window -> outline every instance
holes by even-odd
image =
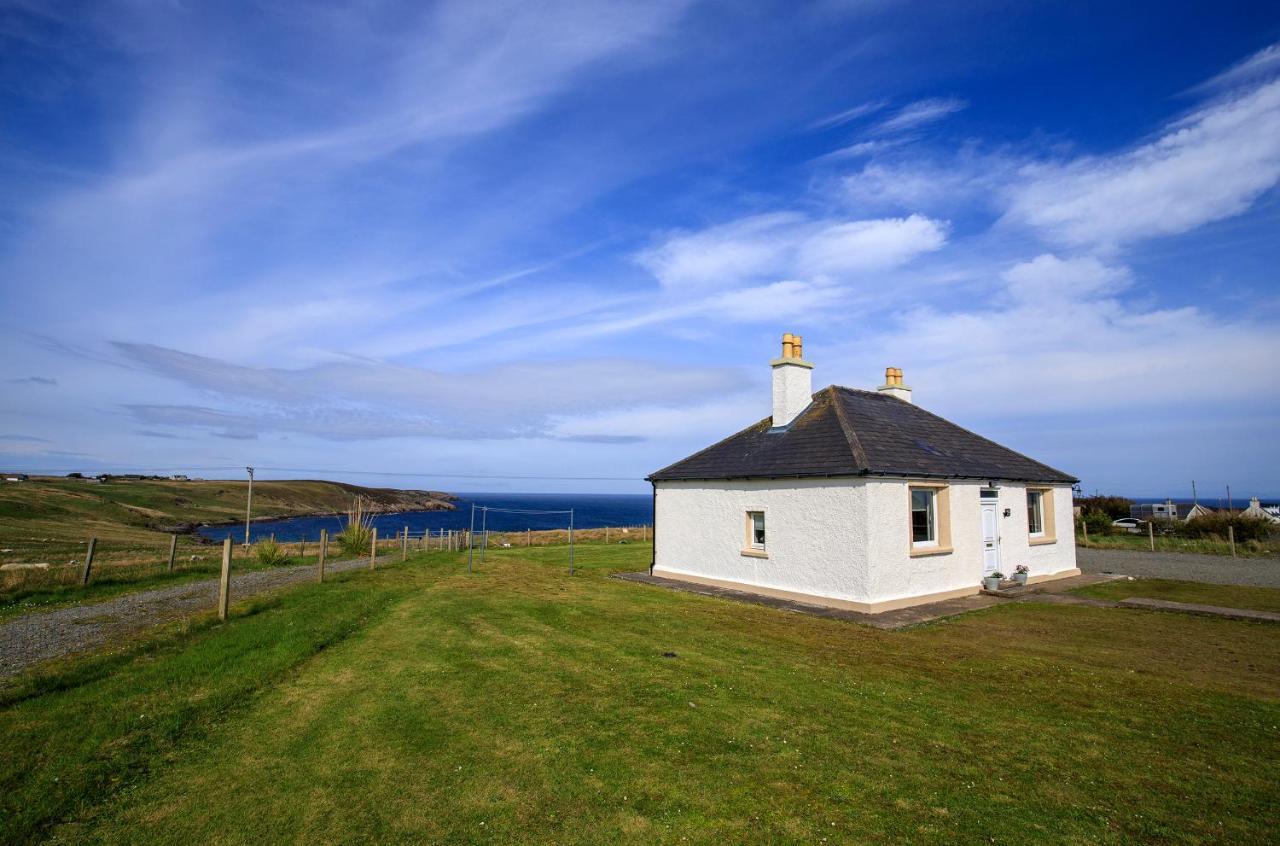
[[[947,484],[929,481],[908,483],[909,499],[909,552],[911,556],[924,556],[948,554],[952,552],[950,525],[950,489]]]
[[[1050,487],[1027,488],[1027,511],[1029,543],[1034,545],[1055,543],[1054,489]]]
[[[748,548],[758,550],[765,550],[765,516],[763,511],[751,511],[747,513]]]
[[[1037,490],[1027,490],[1027,508],[1029,532],[1032,537],[1043,537],[1045,533],[1044,528],[1043,491]]]
[[[937,492],[931,489],[913,488],[911,492],[911,514],[912,544],[917,547],[936,546],[938,542],[936,504]]]

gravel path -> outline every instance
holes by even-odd
[[[1083,548],[1076,549],[1078,566],[1084,574],[1109,572],[1133,576],[1186,580],[1210,583],[1280,588],[1280,558],[1233,558],[1225,556],[1185,553],[1169,553]]]
[[[36,663],[53,658],[94,649],[149,627],[203,611],[215,610],[218,594],[218,577],[171,587],[125,594],[105,601],[27,614],[0,625],[0,678],[8,677]],[[281,587],[315,579],[315,565],[299,565],[285,568],[232,573],[230,594],[233,602]],[[368,566],[368,558],[326,562],[326,573],[350,570]],[[378,563],[389,563],[399,556],[381,556]]]

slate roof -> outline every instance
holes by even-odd
[[[887,476],[921,478],[966,478],[1009,481],[1075,483],[1077,479],[982,437],[906,401],[878,392],[830,386],[813,395],[811,405],[786,427],[774,430],[771,417],[647,477],[651,481],[850,476]]]

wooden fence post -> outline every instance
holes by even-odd
[[[1150,549],[1153,553],[1155,551],[1153,522],[1148,520],[1148,528]]]
[[[171,541],[169,551],[167,570],[169,573],[173,572],[175,564],[177,540],[177,534],[171,534]]]
[[[370,560],[370,569],[375,571],[376,567],[377,543],[377,528],[373,526],[372,531],[371,549]]]
[[[605,528],[605,541],[607,545],[609,542],[610,534],[610,530],[607,525]]]
[[[224,541],[221,573],[219,587],[218,616],[220,621],[225,621],[228,615],[231,562],[231,551],[232,543],[229,535]]]
[[[1236,547],[1234,535],[1234,527],[1229,525],[1228,528],[1229,541],[1231,550],[1232,557],[1236,558]]]
[[[643,523],[642,528],[642,541],[647,541],[647,531],[648,525]]]
[[[322,529],[320,533],[319,548],[317,570],[318,581],[323,583],[324,579],[324,571],[327,548],[327,529]]]
[[[402,547],[402,563],[407,560],[409,528],[406,524],[404,528],[404,532],[401,545]]]
[[[301,535],[299,543],[299,557],[305,557],[305,535]]]
[[[1087,548],[1088,546],[1088,534],[1087,523],[1082,520],[1081,524],[1083,532],[1083,546]]]
[[[89,584],[91,573],[92,563],[96,547],[96,538],[90,538],[88,544],[85,561],[83,567],[81,579],[81,583],[82,587]]]

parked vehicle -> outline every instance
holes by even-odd
[[[1144,528],[1144,521],[1133,517],[1116,519],[1112,522],[1112,526],[1116,528],[1123,529],[1127,532],[1137,534],[1142,532]]]

